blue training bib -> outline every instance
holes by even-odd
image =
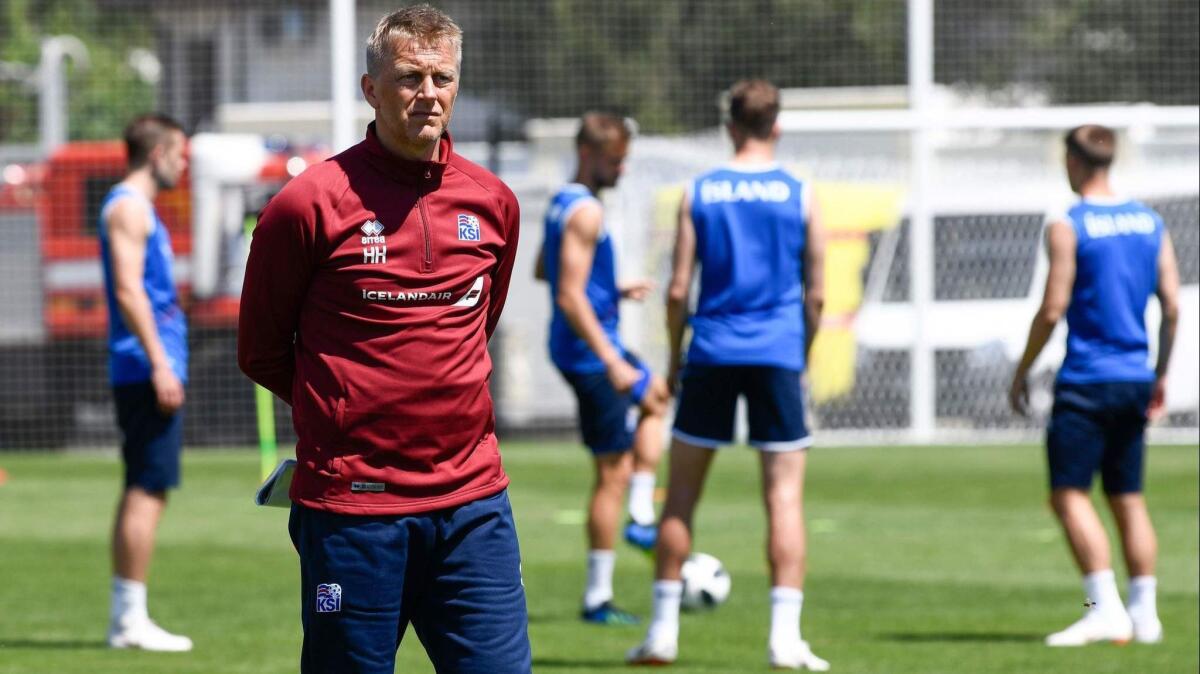
[[[756,168],[729,166],[699,176],[691,187],[691,215],[696,235],[696,256],[700,266],[700,296],[691,323],[693,331],[687,362],[711,365],[759,365],[801,370],[805,367],[803,308],[803,257],[806,241],[808,196],[805,184],[777,165]]]
[[[1148,299],[1155,292],[1158,281],[1158,260],[1163,234],[1163,221],[1156,212],[1137,201],[1083,199],[1067,211],[1066,218],[1076,234],[1076,274],[1067,316],[1068,330],[1067,353],[1058,375],[1059,382],[1084,383],[1153,380],[1149,359],[1145,312]]]
[[[579,206],[596,201],[589,189],[577,182],[562,187],[552,198],[544,220],[543,264],[549,287],[552,312],[549,335],[549,348],[551,359],[561,371],[573,373],[594,373],[606,371],[604,365],[583,340],[574,331],[557,305],[562,233],[567,221]],[[619,352],[625,354],[618,332],[620,293],[617,286],[615,253],[612,240],[607,231],[603,230],[597,243],[590,273],[586,287],[586,295],[606,335]]]
[[[181,381],[186,382],[188,354],[186,338],[186,319],[179,305],[173,278],[173,255],[168,231],[152,205],[143,196],[127,186],[118,184],[109,192],[101,206],[99,227],[104,284],[108,313],[108,335],[110,380],[113,385],[135,383],[149,380],[151,375],[149,359],[139,340],[127,327],[115,299],[114,280],[106,218],[115,200],[123,198],[135,199],[145,204],[153,221],[152,230],[146,242],[143,277],[143,284],[150,301],[158,334],[174,372]]]

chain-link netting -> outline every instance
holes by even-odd
[[[117,438],[106,369],[105,316],[96,228],[101,200],[123,173],[122,127],[135,115],[154,110],[173,115],[194,134],[190,175],[156,202],[172,236],[190,332],[191,363],[185,431],[189,445],[246,445],[258,438],[255,388],[236,369],[234,336],[247,233],[257,212],[284,181],[331,152],[331,18],[326,0],[154,2],[150,0],[5,0],[0,22],[0,447],[114,446]],[[506,315],[494,342],[496,410],[504,432],[570,429],[575,403],[544,352],[550,298],[532,272],[546,201],[573,170],[572,119],[593,108],[633,117],[640,129],[622,184],[604,196],[625,276],[650,276],[661,289],[644,304],[624,307],[622,330],[630,344],[656,366],[664,362],[665,338],[661,291],[667,281],[674,207],[688,178],[728,159],[731,150],[720,129],[719,94],[736,79],[759,75],[780,84],[788,111],[897,111],[907,105],[907,2],[666,0],[660,1],[464,0],[438,3],[464,28],[463,84],[451,129],[462,154],[497,171],[517,192],[523,210],[522,241]],[[932,179],[924,195],[933,214],[933,340],[936,432],[1013,429],[1032,433],[1046,414],[1052,367],[1038,369],[1033,420],[1009,415],[1003,393],[1044,277],[1039,238],[1044,214],[1064,193],[1059,127],[1036,121],[1044,106],[1104,104],[1107,110],[1200,104],[1197,4],[1170,1],[998,2],[933,2],[934,103],[940,108],[1019,107],[1030,115],[1030,127],[932,129]],[[911,135],[889,124],[815,129],[800,123],[784,129],[779,158],[813,183],[833,223],[829,284],[833,295],[810,381],[817,429],[894,440],[912,425],[912,323],[909,233]],[[1134,122],[1121,126],[1118,186],[1161,210],[1179,253],[1186,297],[1176,369],[1196,380],[1194,316],[1200,249],[1196,124],[1167,127]],[[355,72],[365,69],[361,45],[378,19],[396,3],[358,0],[353,16]],[[1197,427],[1195,388],[1182,387],[1168,423],[1175,428]],[[273,411],[281,445],[292,435],[287,408],[276,400]],[[356,91],[352,114],[359,134],[373,114]]]
[[[942,133],[937,144],[931,201],[933,213],[933,300],[930,344],[934,357],[934,437],[953,438],[967,433],[996,432],[1032,438],[1045,423],[1054,371],[1062,355],[1062,331],[1047,350],[1033,378],[1034,416],[1021,419],[1008,410],[1007,387],[1043,289],[1046,268],[1042,232],[1047,213],[1059,211],[1071,201],[1062,164],[1062,130],[982,130]],[[909,148],[905,131],[855,133],[786,131],[779,147],[786,166],[812,180],[831,231],[824,337],[816,344],[811,381],[816,426],[848,439],[896,440],[905,436],[885,431],[911,428],[913,327],[907,199]],[[605,197],[607,222],[620,242],[625,276],[649,276],[663,288],[668,279],[675,207],[687,178],[728,158],[730,147],[716,130],[682,136],[637,138],[621,185]],[[1115,185],[1162,213],[1180,260],[1186,307],[1195,300],[1200,204],[1195,188],[1198,170],[1195,129],[1183,133],[1121,134],[1122,157],[1114,168]],[[574,400],[541,352],[550,300],[543,285],[518,277],[499,349],[509,366],[499,374],[503,395],[502,419],[514,428],[569,428]],[[1194,325],[1185,319],[1180,331],[1172,378],[1171,428],[1191,429],[1197,426],[1195,379]],[[656,363],[666,362],[663,305],[652,302],[623,306],[623,334],[639,353]],[[525,212],[525,241],[540,241],[540,219],[555,181],[517,185]],[[562,139],[529,144],[533,164],[542,155],[557,158],[565,174],[571,163],[562,159]],[[528,247],[522,258],[531,269],[534,249]]]

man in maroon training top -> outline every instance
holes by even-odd
[[[363,95],[376,111],[364,141],[295,178],[266,207],[255,230],[243,290],[239,328],[239,365],[246,374],[291,405],[298,441],[289,530],[301,559],[303,641],[301,672],[392,673],[397,646],[410,621],[438,671],[526,672],[531,666],[518,546],[494,429],[487,344],[503,308],[517,245],[519,214],[515,195],[494,175],[455,154],[447,128],[459,86],[462,30],[444,13],[425,5],[403,9],[381,19],[367,45],[367,73],[361,77]]]

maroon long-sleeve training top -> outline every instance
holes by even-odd
[[[266,205],[254,233],[242,292],[238,336],[238,363],[245,374],[292,405],[298,463],[291,489],[292,500],[309,507],[347,514],[403,514],[433,511],[490,496],[508,486],[494,433],[494,412],[488,384],[493,367],[486,347],[505,302],[518,241],[519,206],[511,190],[493,174],[455,154],[448,133],[441,141],[440,161],[404,161],[382,147],[371,124],[364,141],[295,177]]]

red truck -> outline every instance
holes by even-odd
[[[97,231],[99,208],[109,189],[125,175],[125,150],[120,140],[65,143],[43,163],[0,165],[0,267],[9,290],[0,292],[0,405],[0,448],[22,447],[37,448],[115,441],[106,371],[106,312]],[[190,418],[187,428],[192,442],[253,440],[253,388],[236,372],[235,345],[240,259],[244,260],[244,241],[237,235],[221,243],[221,271],[229,280],[204,297],[193,293],[193,180],[189,174],[175,188],[161,192],[154,205],[171,233],[180,298],[189,318],[191,357]],[[243,206],[234,230],[240,233],[243,219],[251,221],[269,196],[318,155],[266,151],[255,181],[240,185]],[[244,394],[246,424],[230,423],[227,411]],[[209,399],[224,416],[205,420]]]

